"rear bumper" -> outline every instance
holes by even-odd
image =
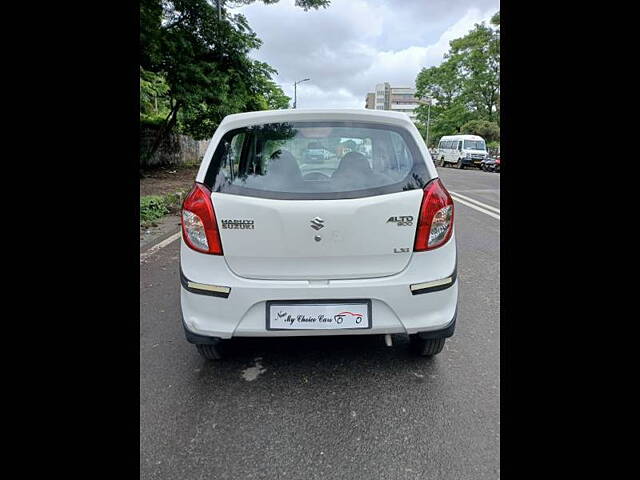
[[[448,325],[442,328],[435,330],[422,331],[418,332],[418,336],[424,339],[431,339],[448,338],[454,335],[457,317],[457,308],[452,319]]]
[[[439,338],[452,335],[455,325],[458,289],[455,242],[455,234],[446,245],[433,251],[414,253],[406,269],[392,276],[363,279],[316,281],[257,280],[239,277],[229,270],[223,257],[199,254],[185,246],[181,239],[181,305],[186,338],[193,343],[206,343],[210,338],[296,336],[383,334],[431,332]],[[371,329],[343,330],[267,330],[265,316],[267,300],[295,300],[358,299],[372,299]],[[420,295],[411,290],[411,285],[421,286]],[[202,286],[214,286],[213,290],[198,289]]]
[[[453,319],[445,327],[434,330],[429,330],[417,332],[417,335],[424,339],[431,339],[448,338],[454,335],[457,317],[457,310],[455,310]],[[195,333],[188,329],[183,319],[182,323],[185,334],[185,337],[188,342],[194,344],[217,344],[219,337],[208,336]]]

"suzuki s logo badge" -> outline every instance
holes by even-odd
[[[314,230],[319,230],[325,226],[324,224],[324,220],[319,217],[315,217],[312,221],[311,219],[311,228],[316,229]]]

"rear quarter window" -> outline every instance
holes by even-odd
[[[412,136],[404,128],[359,122],[294,122],[262,124],[233,130],[226,133],[216,148],[205,177],[205,182],[212,191],[256,197],[287,199],[322,199],[355,198],[392,193],[422,188],[431,180],[424,160]]]

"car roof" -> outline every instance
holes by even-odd
[[[407,114],[400,112],[363,109],[293,109],[271,110],[241,113],[229,115],[224,118],[220,125],[226,129],[239,128],[246,126],[267,123],[275,123],[289,121],[357,121],[379,123],[406,127],[414,125]]]

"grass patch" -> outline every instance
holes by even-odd
[[[154,221],[169,213],[169,211],[165,204],[164,197],[156,195],[141,197],[140,200],[140,219],[141,223],[149,223]]]
[[[157,220],[168,214],[176,213],[180,210],[184,197],[187,192],[186,189],[165,195],[154,195],[144,196],[140,198],[140,223],[141,227],[146,227],[153,226]]]

